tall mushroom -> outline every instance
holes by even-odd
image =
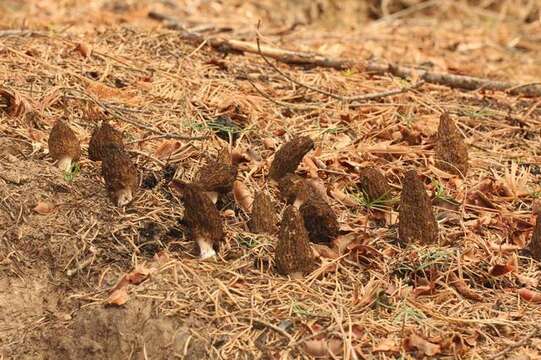
[[[206,259],[215,256],[218,243],[222,240],[224,235],[223,228],[223,223],[219,212],[211,200],[203,190],[197,184],[186,184],[183,189],[184,219],[190,238],[196,242],[200,249],[200,255],[202,259]]]
[[[407,243],[416,242],[423,244],[434,244],[438,239],[438,226],[432,208],[431,202],[422,182],[418,177],[415,170],[409,170],[405,175],[402,186],[399,214],[399,238]]]
[[[108,123],[107,121],[103,121],[100,127],[94,130],[90,140],[88,149],[89,159],[93,161],[102,161],[105,155],[105,148],[107,144],[117,144],[120,148],[124,148],[124,144],[122,134]]]
[[[309,243],[308,234],[304,226],[304,222],[300,213],[294,206],[290,205],[286,209],[283,214],[275,256],[275,262],[279,273],[285,275],[291,275],[306,274],[313,270],[315,259]]]
[[[105,181],[107,190],[110,198],[116,206],[122,207],[130,203],[132,200],[138,187],[139,178],[135,164],[131,160],[127,152],[117,144],[113,143],[109,143],[104,146],[102,162],[102,175]]]

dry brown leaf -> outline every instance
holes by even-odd
[[[133,271],[125,275],[125,278],[130,284],[137,285],[141,283],[148,278],[151,272],[151,270],[147,268],[143,265],[137,265]]]
[[[7,106],[6,111],[10,116],[15,117],[21,117],[26,114],[32,112],[32,107],[28,99],[27,99],[17,92],[13,90],[9,90],[0,88],[0,104],[4,103]]]
[[[510,258],[508,262],[505,264],[495,264],[490,271],[490,275],[495,276],[501,276],[507,274],[516,270],[516,267],[514,263],[513,258]]]
[[[173,140],[167,140],[165,141],[164,141],[158,146],[154,152],[154,155],[159,159],[164,159],[169,157],[177,150],[181,147],[181,143],[179,141]]]
[[[234,197],[237,203],[245,212],[250,213],[252,208],[252,205],[254,200],[254,196],[245,184],[240,181],[236,180],[233,185],[233,191]]]
[[[386,338],[373,347],[373,352],[400,352],[399,345],[395,339],[390,338]]]
[[[407,352],[417,351],[427,356],[434,356],[441,353],[441,349],[440,345],[431,342],[413,332],[404,340],[404,347]]]
[[[452,286],[457,290],[457,292],[466,298],[477,301],[481,301],[483,298],[482,296],[469,287],[463,279],[459,278],[456,274],[452,273],[450,276]]]
[[[79,52],[82,56],[86,58],[90,57],[92,51],[90,47],[87,44],[83,43],[78,43],[75,48],[75,51]]]
[[[114,290],[110,295],[107,300],[107,304],[120,306],[126,303],[128,299],[128,291],[126,286],[124,286]]]
[[[536,291],[533,291],[529,289],[525,288],[522,288],[517,290],[517,291],[521,298],[525,300],[526,301],[539,304],[541,303],[541,293]]]
[[[49,202],[38,202],[36,206],[32,209],[39,214],[44,215],[51,213],[55,208],[55,205]]]
[[[341,190],[336,188],[334,188],[330,190],[330,194],[334,199],[338,201],[344,205],[351,207],[356,207],[359,205],[358,204],[352,197]]]
[[[100,100],[111,100],[121,102],[125,104],[131,105],[135,105],[140,102],[140,98],[136,96],[133,90],[119,89],[110,87],[105,85],[94,81],[90,82],[86,89],[88,92]]]
[[[311,178],[318,178],[318,168],[310,156],[305,156],[303,159],[303,163],[309,174]]]
[[[317,257],[320,257],[330,259],[335,259],[339,257],[339,254],[332,249],[327,246],[323,244],[312,244],[312,248],[315,252]]]
[[[322,338],[324,339],[319,339],[309,340],[304,343],[304,349],[306,353],[312,356],[317,357],[323,357],[328,356],[331,354],[335,355],[340,355],[342,352],[342,340],[334,338],[328,339]]]

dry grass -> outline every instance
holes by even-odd
[[[531,203],[539,197],[541,101],[534,99],[480,91],[464,92],[429,84],[402,94],[352,105],[290,83],[255,54],[220,54],[202,44],[194,47],[146,16],[150,9],[176,14],[192,29],[209,24],[234,29],[220,35],[254,42],[257,20],[262,19],[263,42],[283,48],[318,51],[335,56],[383,60],[407,65],[430,66],[435,70],[526,83],[540,81],[541,22],[524,23],[525,15],[506,1],[481,8],[464,1],[447,1],[382,20],[367,23],[355,2],[322,1],[319,10],[309,5],[234,0],[218,2],[87,1],[3,2],[0,6],[0,27],[26,31],[0,34],[0,87],[18,98],[17,114],[8,115],[6,102],[0,102],[0,274],[0,309],[0,356],[26,358],[66,356],[66,345],[44,346],[53,337],[91,337],[77,332],[79,313],[101,311],[118,278],[141,263],[154,268],[149,280],[129,288],[129,303],[152,303],[148,317],[166,319],[188,328],[188,339],[182,350],[189,359],[192,342],[201,343],[208,358],[307,358],[306,349],[326,345],[340,352],[335,358],[410,358],[435,351],[442,356],[462,358],[541,356],[537,330],[541,315],[540,305],[526,302],[516,293],[519,288],[539,289],[540,266],[520,250],[526,245],[532,228]],[[263,188],[277,194],[266,178],[271,158],[278,146],[295,135],[309,135],[317,144],[298,172],[325,185],[344,232],[339,241],[345,249],[337,256],[320,256],[321,267],[300,281],[277,275],[273,262],[276,238],[248,233],[247,216],[230,195],[220,203],[228,234],[216,261],[198,261],[179,224],[183,212],[182,201],[165,180],[176,166],[175,178],[187,181],[193,179],[209,153],[214,154],[224,145],[214,121],[220,115],[227,115],[241,126],[230,146],[250,159],[239,169],[239,178],[253,193]],[[375,166],[387,176],[397,196],[403,172],[413,166],[423,175],[434,202],[441,235],[440,244],[426,247],[401,244],[397,237],[397,202],[380,205],[365,202],[356,187],[360,167]],[[123,132],[146,186],[157,185],[139,192],[134,203],[125,210],[113,207],[106,196],[98,164],[86,160],[86,148],[92,129],[106,110]],[[374,76],[355,70],[341,72],[319,68],[276,66],[297,81],[346,97],[406,86],[406,81],[388,76]],[[456,178],[434,168],[434,137],[441,112],[450,111],[470,147],[470,169],[466,179]],[[65,115],[84,146],[80,173],[71,180],[58,172],[47,155],[47,135],[55,119]],[[115,355],[167,358],[134,341],[134,346]],[[51,214],[37,214],[32,208],[40,201],[56,204]],[[411,145],[401,136],[401,128],[419,136],[421,143]],[[292,31],[283,31],[295,20],[313,21]],[[495,271],[512,265],[516,270],[496,277]],[[173,153],[164,155],[164,141],[171,141]],[[339,26],[328,25],[335,18],[343,19]],[[108,338],[91,338],[99,344]]]

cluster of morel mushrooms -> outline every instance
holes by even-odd
[[[312,272],[316,262],[309,242],[328,244],[339,235],[339,224],[336,214],[326,201],[325,195],[308,180],[294,173],[299,164],[307,153],[314,148],[314,141],[306,136],[294,138],[281,146],[275,154],[268,175],[271,184],[278,187],[281,198],[287,203],[279,228],[274,204],[268,193],[260,190],[255,196],[248,225],[253,233],[279,234],[275,252],[275,262],[278,273],[295,276]],[[229,153],[225,148],[217,157],[202,168],[193,183],[176,182],[182,190],[184,209],[184,220],[188,236],[198,244],[201,258],[205,259],[216,255],[219,243],[224,237],[223,222],[215,203],[218,195],[232,191],[237,175],[237,165],[233,163]],[[122,207],[131,202],[139,183],[137,171],[124,147],[121,133],[105,121],[93,133],[89,143],[88,153],[91,160],[102,162],[102,173],[109,196],[116,205]],[[406,243],[415,242],[428,245],[438,240],[438,227],[432,208],[430,199],[421,180],[414,169],[406,171],[403,178],[398,221],[399,238]],[[444,112],[440,119],[435,149],[436,166],[441,170],[464,177],[468,169],[468,152],[462,136],[450,116]],[[70,169],[72,163],[80,157],[80,144],[75,134],[64,121],[59,120],[52,129],[49,139],[50,155],[56,160],[61,169]],[[367,200],[383,200],[391,197],[390,187],[384,175],[374,167],[361,169],[359,186]]]

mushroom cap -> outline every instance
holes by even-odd
[[[223,222],[219,212],[211,200],[206,194],[202,188],[195,184],[185,184],[183,191],[184,215],[184,219],[190,238],[194,240],[203,239],[208,243],[215,245],[222,240],[224,235],[223,226]]]
[[[380,171],[373,167],[367,167],[362,169],[360,173],[360,177],[359,186],[362,192],[367,196],[370,201],[381,199],[386,199],[390,197],[391,189],[384,175]]]
[[[405,175],[402,186],[399,214],[399,235],[400,239],[406,242],[418,242],[424,244],[431,244],[437,242],[438,238],[438,226],[432,208],[431,202],[422,182],[418,177],[415,170],[409,170]]]
[[[58,120],[53,127],[50,133],[48,141],[49,152],[52,158],[56,160],[60,160],[64,158],[69,158],[74,161],[79,160],[81,149],[79,140],[71,128],[62,120]]]
[[[465,142],[454,121],[448,113],[443,113],[440,118],[435,149],[436,168],[437,167],[452,174],[465,176],[469,168],[468,157],[468,151]]]
[[[307,153],[314,148],[314,143],[312,139],[306,135],[302,137],[297,137],[282,145],[275,154],[269,172],[269,177],[275,180],[279,180],[285,176],[286,174],[295,172],[299,164]]]
[[[278,242],[276,247],[275,258],[275,262],[279,273],[285,275],[295,273],[307,273],[313,270],[315,266],[315,259],[309,243],[308,234],[304,226],[303,219],[298,209],[291,205],[286,208],[283,214],[280,229]]]
[[[104,158],[105,148],[107,144],[111,143],[119,145],[119,147],[124,148],[124,144],[122,134],[108,123],[107,121],[103,121],[100,127],[94,130],[90,140],[88,149],[89,159],[95,161],[100,161]]]
[[[259,191],[255,196],[252,208],[251,217],[248,224],[251,231],[255,233],[261,233],[274,234],[278,230],[277,226],[278,220],[275,207],[269,195],[263,191]]]
[[[128,154],[119,144],[109,143],[104,146],[104,149],[102,161],[102,175],[105,181],[107,190],[112,201],[118,205],[119,201],[119,192],[124,191],[128,191],[134,194],[138,187],[138,174],[136,166],[131,160]]]
[[[304,221],[305,226],[308,232],[310,240],[315,243],[329,243],[339,235],[339,224],[335,213],[330,206],[320,194],[314,191],[310,191],[305,199],[299,209]]]
[[[311,185],[307,183],[305,179],[298,175],[290,173],[282,177],[278,183],[278,187],[282,198],[288,204],[293,204],[303,189],[304,188],[311,187]]]
[[[237,174],[237,167],[232,164],[231,157],[226,149],[223,149],[217,158],[208,162],[206,165],[201,168],[196,180],[195,183],[206,191],[213,191],[221,193],[227,193],[232,190],[234,181],[236,180]]]
[[[532,258],[538,261],[541,261],[541,213],[537,213],[536,217],[536,221],[532,235],[531,240],[527,247],[529,251]]]

